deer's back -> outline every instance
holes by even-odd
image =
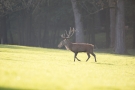
[[[72,51],[75,52],[93,52],[93,49],[94,45],[85,43],[72,43]]]

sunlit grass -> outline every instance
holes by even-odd
[[[0,89],[8,89],[6,90],[13,89],[36,89],[57,90],[88,90],[92,89],[93,90],[126,90],[134,90],[135,88],[135,56],[131,55],[118,55],[107,53],[105,53],[110,51],[104,50],[97,50],[95,53],[97,57],[97,63],[94,62],[94,58],[91,56],[90,60],[87,62],[85,62],[88,56],[84,53],[79,53],[78,56],[82,61],[78,63],[77,59],[75,63],[73,60],[74,55],[72,52],[64,50],[56,49],[37,48],[33,47],[17,46],[4,45],[0,45]]]

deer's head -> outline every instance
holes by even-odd
[[[72,30],[71,27],[68,33],[65,29],[65,33],[61,35],[61,38],[65,39],[61,41],[58,46],[60,48],[63,46],[67,45],[71,42],[68,40],[71,36],[72,38],[72,34],[73,35],[75,31],[74,28]]]

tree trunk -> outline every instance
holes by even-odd
[[[116,23],[116,38],[115,49],[115,53],[121,54],[125,54],[126,52],[125,37],[125,24],[124,9],[124,0],[118,0],[117,7]]]
[[[134,29],[133,38],[133,49],[135,49],[135,27],[134,25]]]
[[[133,34],[133,49],[135,49],[135,11],[133,11],[133,31],[134,29]],[[134,3],[135,5],[135,2]],[[134,9],[135,9],[135,8],[134,7]]]
[[[96,43],[95,38],[95,25],[94,27],[95,23],[95,18],[94,17],[96,16],[92,15],[92,24],[90,33],[91,37],[91,43],[96,46],[96,44],[95,41]]]
[[[9,19],[10,15],[7,15],[7,24],[8,36],[8,43],[13,44],[14,44],[13,40],[13,36],[12,32],[10,28],[11,28],[10,23],[10,17]]]
[[[110,23],[110,19],[109,14],[110,16],[109,9],[106,9],[106,17],[105,24],[106,22],[105,26],[106,36],[106,48],[109,48],[110,44],[110,25],[109,27]]]
[[[76,33],[75,31],[76,37],[76,42],[80,42],[78,43],[84,42],[84,38],[83,27],[81,19],[81,13],[80,13],[78,8],[77,5],[77,1],[75,0],[71,0],[73,10],[75,21]]]
[[[135,49],[135,25],[133,26],[134,31],[133,31],[133,49]],[[135,21],[134,21],[135,22]],[[134,23],[135,24],[135,23]]]
[[[116,1],[117,0],[109,0],[110,12],[110,47],[113,48],[114,48],[115,44],[115,38],[116,28],[115,30],[116,24],[116,9],[115,11],[116,3],[115,5]]]
[[[24,45],[28,45],[26,46],[31,45],[31,36],[32,30],[31,32],[32,22],[32,14],[30,13],[33,13],[29,10],[22,11],[24,12],[23,19],[24,17],[24,31],[23,29],[24,33],[24,38],[23,36],[24,40]]]
[[[0,34],[0,38],[1,44],[7,44],[8,43],[7,36],[7,29],[6,20],[7,22],[6,18],[8,17],[5,16],[1,18],[1,23],[0,21],[1,25]]]

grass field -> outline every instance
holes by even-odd
[[[36,89],[49,90],[135,90],[135,54],[132,50],[130,53],[134,54],[132,55],[121,55],[111,54],[109,50],[95,50],[95,53],[97,57],[97,63],[94,62],[94,57],[93,59],[92,55],[88,62],[85,62],[86,58],[87,60],[87,55],[84,53],[80,53],[79,52],[78,57],[83,61],[79,62],[78,61],[74,62],[73,61],[74,54],[71,52],[66,50],[54,49],[39,48],[31,47],[20,46],[6,45],[0,45],[0,90],[29,89],[33,89],[38,90]]]

